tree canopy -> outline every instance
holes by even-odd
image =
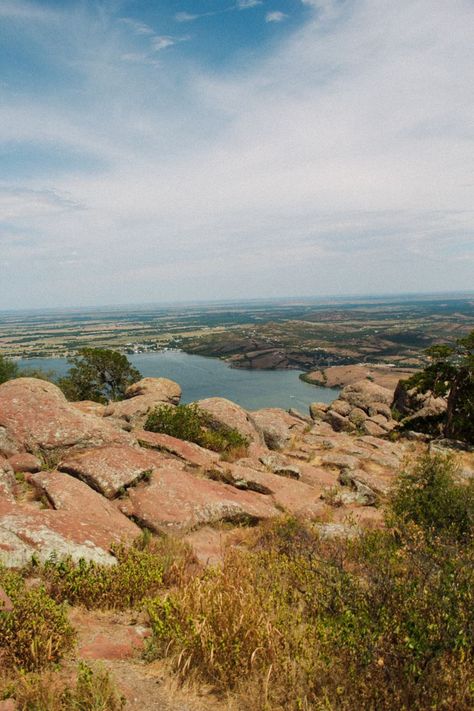
[[[442,396],[447,398],[447,409],[444,427],[444,433],[446,437],[460,439],[470,443],[474,443],[474,330],[467,337],[457,340],[454,345],[441,344],[433,346],[426,351],[431,360],[426,368],[413,376],[408,380],[407,385],[411,387],[417,387],[420,392],[432,391],[435,396]]]
[[[59,385],[69,400],[91,400],[104,403],[110,400],[119,400],[123,398],[127,387],[141,379],[141,373],[132,366],[126,356],[115,351],[99,348],[82,348],[75,355],[68,358],[71,367],[67,375],[59,380]]]
[[[12,379],[18,377],[19,371],[17,364],[4,356],[0,354],[0,384]]]

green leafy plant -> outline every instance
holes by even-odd
[[[470,442],[474,442],[474,330],[465,338],[459,339],[453,346],[444,344],[433,346],[425,351],[431,360],[426,368],[413,376],[404,384],[408,388],[415,387],[422,393],[430,391],[436,396],[442,396],[447,398],[447,413],[442,417],[445,437],[456,438]]]
[[[212,423],[208,415],[195,404],[174,406],[164,404],[156,408],[148,415],[145,425],[146,431],[159,432],[181,439],[196,443],[203,447],[229,455],[234,452],[244,455],[248,446],[248,440],[235,429],[222,425],[217,426]]]
[[[66,607],[53,600],[47,593],[43,585],[27,589],[24,579],[19,573],[0,568],[0,584],[13,602],[13,610],[9,612],[0,612],[0,653],[3,663],[27,670],[39,669],[56,662],[75,645],[75,633],[68,621]]]
[[[116,546],[113,550],[117,560],[116,565],[103,565],[83,560],[76,563],[69,558],[60,560],[49,559],[39,571],[46,583],[50,594],[55,600],[66,601],[71,604],[80,604],[90,609],[126,609],[140,606],[144,599],[157,593],[178,567],[186,565],[189,559],[189,551],[184,545],[166,538],[153,539],[146,532],[133,546]]]
[[[8,359],[4,356],[0,354],[0,384],[12,379],[18,377],[19,373],[18,367],[16,363]]]
[[[446,536],[462,541],[471,540],[474,532],[474,480],[462,483],[456,478],[457,469],[454,457],[438,454],[432,455],[426,454],[401,474],[391,496],[389,521],[399,527],[403,527],[410,523],[418,524],[429,536]]]
[[[105,403],[111,400],[118,400],[123,398],[128,387],[141,378],[140,372],[132,366],[125,355],[111,350],[100,348],[81,348],[77,354],[67,359],[72,366],[67,375],[59,380],[58,384],[69,400],[90,400]]]

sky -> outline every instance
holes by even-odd
[[[0,309],[225,299],[474,290],[474,0],[73,0],[0,0]]]

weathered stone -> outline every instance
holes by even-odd
[[[146,450],[128,446],[109,446],[76,453],[59,463],[58,469],[81,480],[108,498],[113,498],[151,473],[160,463],[155,454]]]
[[[183,460],[192,466],[207,468],[212,466],[220,458],[218,454],[212,451],[205,449],[194,443],[184,441],[168,435],[161,433],[148,432],[144,430],[134,431],[134,435],[141,446],[159,451],[166,452]]]
[[[28,472],[32,473],[40,471],[42,467],[42,463],[40,459],[34,455],[29,453],[20,453],[9,458],[9,463],[15,473],[19,473]]]
[[[376,473],[360,469],[354,470],[349,470],[345,469],[340,472],[339,481],[342,485],[351,486],[355,489],[360,490],[365,486],[369,491],[369,496],[372,495],[374,499],[372,503],[376,503],[378,497],[387,495],[395,479],[395,471],[385,471],[382,473]]]
[[[223,427],[234,429],[238,431],[240,435],[247,439],[249,443],[263,444],[263,439],[256,426],[253,414],[250,414],[238,405],[224,398],[216,397],[212,397],[197,402],[198,407],[206,413],[211,426],[218,430]]]
[[[423,417],[435,417],[444,413],[447,408],[447,403],[446,399],[440,397],[436,397],[429,391],[425,393],[418,392],[417,388],[407,388],[406,381],[401,380],[398,384],[393,397],[392,408],[396,409],[402,416],[406,416],[419,415],[420,411],[424,411]]]
[[[52,554],[59,558],[70,555],[76,562],[81,558],[103,564],[115,564],[115,558],[110,552],[110,545],[125,540],[131,540],[140,534],[140,529],[115,509],[115,516],[112,510],[103,510],[95,501],[93,508],[89,506],[90,501],[84,491],[75,489],[74,493],[69,498],[76,501],[75,508],[71,503],[71,510],[38,509],[32,505],[21,505],[4,502],[0,503],[0,562],[8,567],[21,567],[30,563],[33,556],[44,563]],[[112,504],[98,494],[89,489],[90,493],[112,508]],[[38,477],[46,474],[67,477],[65,474],[48,472],[40,474],[30,474],[29,477]],[[78,486],[88,489],[86,485],[69,477]]]
[[[289,408],[288,410],[288,414],[295,418],[300,420],[308,425],[312,425],[313,423],[311,417],[305,415],[300,412],[297,409],[293,408]]]
[[[315,402],[310,404],[309,409],[311,418],[314,420],[320,420],[327,411],[329,409],[329,405],[326,403],[319,402]]]
[[[104,417],[111,418],[125,427],[129,425],[133,427],[143,427],[148,415],[153,409],[161,404],[178,404],[181,396],[181,389],[178,384],[165,378],[145,378],[131,385],[126,391],[125,399],[119,402],[109,403],[104,412]]]
[[[360,408],[357,407],[352,409],[348,417],[349,421],[353,423],[356,427],[360,427],[365,420],[366,420],[368,416],[366,412]]]
[[[237,523],[248,520],[255,521],[275,516],[278,512],[273,505],[270,498],[250,491],[239,491],[235,487],[207,479],[199,478],[183,470],[177,461],[154,472],[148,484],[141,484],[128,491],[128,498],[119,501],[119,509],[155,532],[189,531],[204,525],[225,521]]]
[[[267,408],[252,412],[252,417],[257,427],[262,434],[266,444],[271,450],[279,450],[288,446],[296,435],[301,434],[305,429],[305,423],[279,408]]]
[[[310,518],[320,515],[322,510],[319,494],[314,488],[304,483],[270,473],[252,469],[235,464],[227,464],[222,466],[219,472],[215,471],[214,474],[219,480],[241,489],[254,491],[271,497],[278,509],[293,514]]]
[[[19,378],[0,385],[0,452],[7,456],[27,451],[34,453],[39,450],[48,451],[94,447],[114,443],[126,443],[130,441],[126,434],[118,431],[103,419],[80,412],[67,401],[60,389],[53,384],[42,380],[31,378]]]
[[[370,417],[374,417],[376,415],[382,415],[388,420],[392,420],[392,413],[391,408],[387,405],[383,403],[375,403],[370,405],[368,409],[368,413]]]
[[[85,401],[76,401],[70,403],[73,407],[86,414],[90,414],[94,415],[98,417],[103,417],[106,410],[106,406],[104,404],[93,401],[87,400]]]
[[[125,394],[126,399],[145,396],[153,398],[157,401],[166,402],[177,405],[180,401],[182,392],[180,386],[175,382],[166,378],[162,378],[146,377],[128,387]]]
[[[357,468],[357,458],[347,455],[338,453],[328,453],[321,458],[322,465],[334,467],[341,469],[345,469],[346,468],[352,470]]]
[[[140,529],[119,512],[115,506],[85,484],[61,472],[42,472],[35,474],[28,474],[27,478],[37,491],[54,509],[39,509],[31,505],[9,505],[5,503],[0,508],[0,561],[7,566],[20,567],[30,562],[33,555],[43,562],[53,554],[59,557],[70,556],[76,561],[82,558],[105,564],[113,564],[116,560],[110,552],[111,544],[133,539],[140,534]]]
[[[339,399],[332,402],[330,410],[335,412],[344,417],[347,417],[350,413],[352,409],[351,405],[347,402],[341,399]]]
[[[296,479],[300,479],[300,471],[299,467],[288,461],[283,457],[275,452],[271,452],[263,455],[258,460],[273,473],[278,475]]]
[[[367,444],[376,449],[386,449],[387,445],[387,441],[371,435],[364,435],[356,440]]]
[[[348,432],[355,431],[356,427],[348,418],[341,415],[333,410],[330,410],[324,414],[324,420],[331,425],[332,429],[337,432]]]
[[[92,660],[124,660],[140,656],[143,652],[146,639],[151,633],[149,628],[140,624],[126,624],[115,616],[114,618],[106,617],[103,613],[99,616],[96,611],[90,611],[76,607],[70,611],[70,620],[78,634],[77,645],[77,651],[79,659]]]
[[[361,426],[362,431],[371,436],[378,437],[385,435],[387,433],[385,429],[378,424],[370,420],[365,420]]]
[[[234,531],[239,531],[239,529],[230,530],[218,527],[204,526],[187,534],[183,539],[191,548],[198,561],[205,566],[215,566],[223,561],[227,548],[232,542]]]
[[[16,481],[12,468],[9,462],[0,455],[0,498],[6,501],[14,502],[15,500],[14,493]]]
[[[340,394],[340,399],[347,401],[353,407],[358,407],[366,411],[376,403],[382,403],[387,405],[391,404],[393,397],[392,391],[382,387],[368,380],[362,380],[346,386]]]

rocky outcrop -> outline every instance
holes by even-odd
[[[134,431],[134,435],[141,446],[147,448],[158,451],[167,453],[184,461],[194,467],[200,467],[207,468],[212,467],[215,462],[219,460],[219,455],[212,451],[205,449],[194,443],[181,440],[166,434],[150,432],[144,430]]]
[[[0,456],[0,498],[1,500],[13,502],[15,500],[14,493],[16,481],[13,469],[9,461],[7,461],[4,457]]]
[[[312,407],[313,419],[272,407],[251,413],[224,398],[208,398],[197,403],[207,414],[211,428],[234,428],[251,443],[247,454],[236,462],[229,462],[215,452],[165,434],[146,432],[139,426],[146,411],[160,402],[177,403],[180,386],[160,379],[145,379],[132,387],[127,403],[139,402],[138,415],[127,420],[111,414],[104,418],[90,403],[69,404],[55,385],[33,379],[21,379],[0,386],[0,442],[5,456],[0,456],[0,562],[14,567],[29,563],[33,555],[44,561],[52,554],[113,564],[112,544],[133,541],[143,526],[157,533],[174,533],[194,546],[201,560],[218,559],[220,541],[238,541],[239,533],[232,525],[252,524],[287,512],[315,520],[330,520],[332,525],[345,525],[348,516],[360,525],[379,525],[383,518],[380,509],[398,471],[406,446],[417,449],[419,442],[390,442],[385,436],[393,424],[385,390],[368,381],[346,387],[332,405],[318,404]],[[131,435],[122,431],[124,423],[134,429]],[[464,462],[466,472],[474,467],[470,461]]]
[[[319,402],[315,402],[310,404],[309,409],[311,418],[314,420],[318,420],[323,419],[324,414],[327,412],[330,406],[326,403]]]
[[[161,533],[184,532],[206,525],[221,522],[231,522],[236,523],[261,520],[277,515],[277,511],[268,497],[251,491],[242,491],[221,482],[198,477],[186,471],[183,464],[173,462],[153,472],[149,483],[139,485],[128,492],[128,497],[118,504],[120,510],[137,522],[153,531]]]
[[[397,411],[400,417],[400,426],[405,429],[413,429],[438,435],[441,431],[440,423],[447,409],[447,402],[445,398],[435,396],[429,391],[425,393],[418,392],[417,388],[408,388],[406,382],[400,381],[395,391],[392,405],[393,409]]]
[[[144,378],[127,388],[124,401],[110,403],[103,412],[103,416],[115,420],[119,426],[129,429],[136,427],[142,428],[148,415],[153,409],[161,404],[170,404],[177,405],[181,397],[181,388],[177,383],[165,378]]]
[[[53,471],[28,475],[28,480],[41,498],[51,508],[39,509],[31,505],[18,504],[0,508],[0,561],[11,566],[20,566],[30,562],[32,555],[43,562],[51,556],[70,556],[75,560],[82,558],[112,565],[116,561],[110,550],[112,544],[132,540],[140,534],[140,529],[117,510],[115,506],[85,484],[64,473]]]
[[[262,436],[255,423],[254,413],[250,414],[238,405],[224,398],[217,397],[213,397],[197,401],[198,407],[206,413],[209,420],[210,426],[216,429],[223,427],[231,428],[237,430],[249,443],[262,444],[263,442]]]
[[[59,450],[75,449],[101,446],[114,443],[124,444],[130,441],[126,434],[117,430],[101,418],[81,412],[67,401],[61,390],[52,383],[33,378],[19,378],[0,385],[0,453],[7,457],[24,452],[53,452]]]
[[[40,471],[42,468],[42,463],[40,459],[34,455],[29,453],[22,453],[11,456],[8,461],[15,473],[34,473]]]
[[[115,497],[129,487],[134,485],[151,474],[154,469],[161,463],[163,458],[153,452],[128,446],[108,446],[74,454],[59,463],[58,469],[81,480],[110,499]]]
[[[263,436],[266,445],[273,450],[280,450],[289,445],[293,437],[305,430],[308,425],[300,419],[294,417],[284,410],[277,408],[268,408],[251,412],[252,418],[256,426]]]
[[[304,381],[331,388],[342,387],[364,380],[374,383],[390,390],[393,392],[397,385],[400,379],[408,378],[414,371],[410,369],[381,365],[354,364],[352,365],[346,365],[332,366],[305,374]]]
[[[377,436],[383,436],[395,428],[397,423],[393,420],[390,407],[392,396],[391,391],[368,380],[361,380],[345,387],[335,401],[325,410],[315,403],[309,410],[315,420],[321,419],[330,424],[336,432],[352,432],[359,431],[368,435]]]

